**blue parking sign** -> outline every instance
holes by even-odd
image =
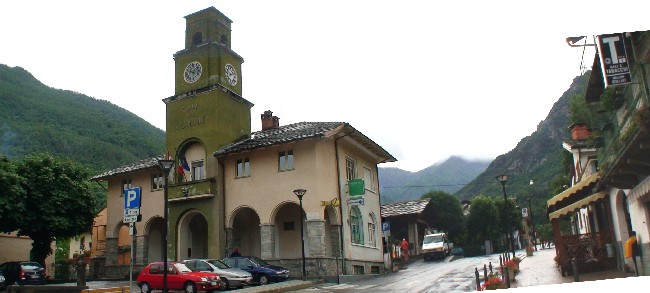
[[[141,188],[139,187],[132,187],[134,188],[125,189],[124,192],[124,196],[125,210],[134,209],[139,209],[141,205]]]

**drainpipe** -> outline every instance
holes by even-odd
[[[217,157],[216,157],[218,165],[217,167],[217,171],[220,175],[220,180],[222,185],[223,191],[223,209],[222,213],[223,217],[224,237],[225,242],[224,243],[224,257],[228,257],[229,256],[228,249],[228,236],[226,218],[226,204],[225,199],[226,195],[225,188],[225,170],[224,163]],[[214,184],[218,191],[218,185],[219,181],[218,181]]]
[[[342,263],[342,272],[345,276],[346,272],[345,262],[344,249],[344,238],[343,227],[344,225],[342,209],[343,201],[341,193],[340,167],[339,161],[338,140],[347,136],[354,133],[354,129],[353,131],[335,139],[334,141],[335,145],[336,169],[338,187],[339,209],[340,216],[341,222],[340,229],[340,248]]]

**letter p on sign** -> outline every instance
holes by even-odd
[[[141,195],[140,191],[140,187],[133,187],[135,188],[125,189],[124,194],[125,205],[125,209],[135,209],[140,208],[141,197],[139,196]]]

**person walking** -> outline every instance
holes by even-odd
[[[402,257],[404,262],[407,263],[409,262],[409,244],[408,242],[404,237],[403,240],[401,244]]]

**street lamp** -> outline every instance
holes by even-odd
[[[305,258],[304,240],[303,215],[303,210],[302,199],[305,194],[307,190],[303,189],[297,189],[293,191],[295,193],[299,200],[300,204],[300,224],[301,230],[300,228],[301,238],[302,260],[302,279],[304,280],[306,279],[306,275]]]
[[[534,251],[537,251],[536,235],[535,231],[535,227],[532,209],[531,204],[532,195],[534,195],[533,191],[532,193],[533,180],[530,180],[531,191],[531,195],[527,198],[529,205],[529,210],[532,228],[533,236]]]
[[[507,237],[508,237],[511,250],[513,258],[515,257],[515,251],[513,241],[511,234],[510,221],[510,217],[509,213],[510,213],[509,205],[506,194],[505,184],[507,181],[509,177],[508,175],[499,175],[495,177],[501,184],[502,185],[503,195],[505,203],[505,213],[507,228]]]
[[[164,189],[164,219],[163,240],[162,244],[163,262],[163,292],[166,293],[168,292],[167,283],[167,276],[168,272],[167,263],[167,256],[168,234],[168,177],[174,163],[174,161],[169,159],[158,160],[158,163],[163,172],[165,180]]]

